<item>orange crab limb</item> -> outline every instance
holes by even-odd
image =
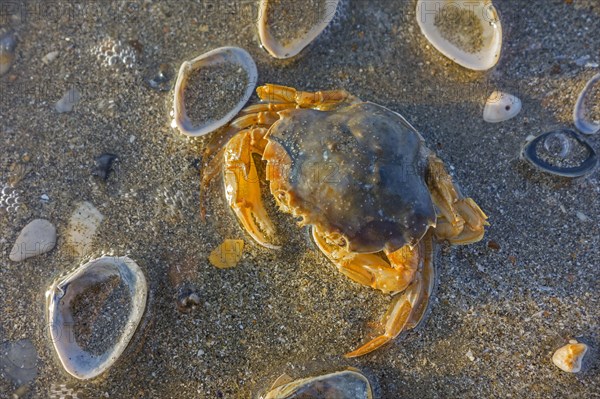
[[[388,255],[389,262],[375,254],[365,254],[353,253],[338,245],[332,243],[317,228],[313,227],[313,237],[318,247],[337,267],[339,271],[357,283],[377,289],[387,293],[395,293],[403,291],[412,281],[419,262],[418,256],[407,251],[408,247],[404,247],[395,252]]]
[[[240,117],[231,122],[230,126],[237,129],[244,129],[253,126],[259,125],[263,125],[270,126],[279,119],[278,113],[267,111],[263,111],[261,112],[251,113]]]
[[[435,271],[432,259],[432,253],[433,245],[431,239],[431,234],[428,233],[413,250],[414,256],[419,258],[420,268],[416,273],[414,279],[407,289],[401,294],[395,297],[389,309],[383,317],[381,322],[384,326],[384,333],[376,337],[352,352],[346,354],[345,357],[349,358],[361,356],[370,353],[397,337],[401,332],[415,327],[421,320],[427,308],[428,301],[431,295],[434,286],[435,278]]]
[[[262,154],[266,143],[264,136],[267,130],[258,128],[240,132],[229,141],[224,150],[224,182],[227,201],[246,230],[259,244],[269,248],[279,248],[269,242],[264,233],[273,238],[275,230],[262,202],[259,181],[255,164],[251,154],[255,153]]]
[[[450,243],[459,245],[468,244],[479,241],[483,237],[485,230],[485,226],[489,225],[487,221],[487,216],[471,198],[463,198],[455,187],[441,160],[434,155],[429,156],[429,167],[427,177],[427,181],[432,197],[433,201],[441,214],[438,219],[435,229],[436,237],[441,240],[448,240]]]
[[[340,103],[347,102],[353,102],[357,100],[354,96],[344,90],[321,91],[315,92],[309,92],[299,91],[293,88],[279,85],[267,84],[257,88],[257,93],[261,100],[270,102],[283,103],[293,103],[303,108],[311,108],[319,110],[326,110],[331,109]]]
[[[438,221],[435,230],[437,239],[447,239],[451,244],[462,245],[477,242],[483,238],[484,232],[484,227],[490,224],[486,222],[487,216],[471,198],[465,198],[457,201],[454,206],[458,213],[465,222],[463,228],[459,231],[449,222],[442,216]]]

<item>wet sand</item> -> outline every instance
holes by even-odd
[[[600,41],[600,7],[594,0],[569,1],[497,2],[504,30],[503,54],[497,67],[485,73],[467,71],[439,54],[418,30],[414,1],[347,1],[340,19],[294,60],[278,61],[259,48],[250,2],[91,2],[27,2],[2,17],[2,28],[15,30],[19,38],[13,67],[0,80],[0,187],[10,180],[13,163],[24,164],[28,171],[15,188],[25,207],[0,214],[0,342],[32,339],[39,356],[37,378],[25,389],[22,398],[48,398],[64,384],[81,398],[252,398],[285,371],[293,377],[356,366],[372,379],[380,398],[419,397],[600,397],[599,371],[600,321],[600,171],[574,181],[541,173],[518,157],[527,136],[573,125],[572,110],[580,90],[598,70]],[[290,216],[274,214],[282,250],[270,250],[257,246],[239,227],[217,183],[212,186],[206,223],[200,217],[199,175],[201,151],[207,139],[188,139],[170,127],[171,93],[152,89],[146,80],[156,76],[161,64],[169,64],[172,78],[183,61],[223,45],[241,46],[250,52],[259,67],[259,83],[279,83],[307,90],[344,88],[364,100],[374,101],[402,114],[423,134],[428,145],[445,161],[464,193],[474,198],[490,218],[491,226],[482,242],[464,247],[439,246],[436,262],[440,278],[428,317],[421,326],[371,355],[349,361],[340,356],[364,342],[391,299],[342,277],[312,243],[307,229],[298,230]],[[128,254],[145,271],[150,289],[149,306],[141,330],[121,359],[105,376],[83,383],[65,374],[52,354],[44,323],[44,292],[56,276],[103,253]],[[57,226],[59,237],[55,250],[16,264],[7,258],[19,231],[34,218],[46,218]],[[105,217],[90,252],[80,259],[65,246],[67,223],[79,200],[92,202]],[[482,118],[483,103],[495,88],[519,96],[524,108],[516,118],[500,124],[486,124]],[[591,346],[585,370],[575,375],[564,373],[551,363],[552,352],[574,337]],[[237,268],[221,270],[209,265],[208,254],[226,238],[245,239],[244,255]],[[136,57],[109,67],[94,54],[106,38],[121,41]],[[95,157],[106,152],[119,155],[106,182],[93,175]],[[183,289],[198,291],[202,305],[189,313],[178,313],[175,300]],[[58,114],[53,105],[73,86],[82,94],[72,112]],[[0,376],[0,398],[9,398],[20,386]],[[55,49],[59,57],[47,65],[41,59]],[[599,150],[600,134],[588,139]]]

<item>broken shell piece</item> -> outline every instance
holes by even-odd
[[[250,98],[257,83],[258,75],[256,66],[252,58],[245,50],[235,47],[222,47],[204,54],[190,61],[184,62],[180,68],[174,92],[174,120],[175,124],[183,134],[190,136],[202,136],[220,128],[230,121],[242,108]],[[236,103],[221,113],[216,109],[211,109],[211,99],[217,95],[210,86],[198,89],[198,100],[206,114],[196,126],[188,116],[188,108],[191,104],[186,104],[185,92],[192,74],[197,71],[200,73],[204,70],[212,69],[218,71],[234,67],[237,72],[244,72],[244,82],[237,91],[236,83],[227,81],[228,76],[220,75],[218,76],[226,80],[218,90],[227,94],[227,99]],[[228,93],[224,91],[235,87],[235,93]],[[199,110],[190,109],[191,113]],[[210,76],[203,80],[211,80]],[[200,84],[206,83],[200,80]],[[228,94],[234,94],[233,98]]]
[[[104,217],[91,203],[85,201],[80,203],[70,217],[67,236],[67,246],[73,251],[75,255],[82,256],[90,252],[95,234]]]
[[[261,44],[274,58],[283,59],[292,57],[296,55],[320,35],[327,27],[335,15],[339,0],[317,0],[303,1],[302,6],[295,0],[274,1],[261,0],[259,6],[258,30]]]
[[[473,70],[482,71],[490,69],[497,63],[500,56],[502,45],[502,29],[498,14],[490,0],[468,1],[440,0],[418,0],[417,5],[417,20],[422,32],[433,46],[444,55],[462,66]]]
[[[316,377],[300,379],[290,382],[285,382],[290,380],[290,376],[284,375],[280,376],[274,385],[263,399],[296,399],[303,398],[324,399],[328,398],[345,399],[372,399],[373,395],[371,387],[367,378],[355,369],[350,369]]]
[[[235,267],[241,259],[243,254],[244,242],[243,240],[226,239],[223,243],[213,250],[209,256],[209,260],[212,265],[218,268],[222,269]]]
[[[520,99],[510,94],[498,91],[494,91],[487,100],[483,112],[483,118],[486,122],[493,123],[503,122],[516,116],[521,110],[522,104]]]
[[[588,349],[587,344],[579,343],[575,340],[571,340],[570,343],[558,349],[554,354],[552,358],[553,363],[559,368],[564,371],[572,373],[578,373],[581,369],[582,361]]]
[[[133,260],[127,257],[104,256],[86,263],[67,275],[56,280],[46,293],[47,315],[52,342],[61,363],[67,372],[78,379],[88,379],[96,377],[112,366],[127,347],[142,318],[146,306],[147,292],[147,284],[143,272]]]
[[[1,36],[0,37],[0,76],[5,75],[11,67],[14,61],[15,57],[15,51],[17,43],[16,36],[14,32],[8,32]]]
[[[563,129],[542,134],[525,144],[521,155],[536,167],[546,172],[567,177],[578,177],[583,176],[591,172],[598,165],[598,158],[596,152],[584,138],[571,130]]]
[[[581,132],[585,134],[594,134],[600,131],[600,83],[600,74],[597,74],[589,80],[579,96],[574,109],[573,115],[576,128]]]

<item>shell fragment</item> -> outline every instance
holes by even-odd
[[[510,94],[498,91],[494,91],[490,96],[486,102],[483,113],[483,119],[489,123],[496,123],[505,121],[518,115],[522,108],[522,104],[520,99]]]

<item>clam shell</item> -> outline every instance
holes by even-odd
[[[277,1],[261,0],[259,6],[258,30],[261,44],[274,58],[283,59],[292,57],[298,54],[324,31],[335,15],[339,0],[319,0],[313,5],[291,0]],[[294,8],[302,15],[302,20],[282,21],[273,21],[273,14],[291,14]],[[285,29],[293,29],[294,36],[283,39],[282,34]],[[318,9],[321,15],[315,16],[311,12]]]
[[[594,134],[600,131],[600,121],[590,121],[586,115],[588,111],[586,102],[591,101],[589,102],[595,101],[597,107],[600,98],[587,98],[595,93],[597,97],[600,93],[600,87],[596,87],[596,86],[600,80],[600,73],[594,76],[589,80],[579,96],[573,112],[574,122],[577,129],[584,134]]]
[[[579,343],[575,340],[571,340],[570,343],[560,348],[553,354],[552,361],[557,367],[566,372],[575,373],[581,371],[583,359],[588,350],[588,346],[583,343]]]
[[[200,136],[205,135],[227,124],[243,107],[252,95],[258,79],[258,73],[256,65],[251,56],[243,49],[236,47],[221,47],[206,53],[190,61],[185,61],[180,68],[174,92],[174,121],[179,130],[184,134],[190,136]],[[199,126],[194,126],[186,111],[185,98],[184,93],[187,86],[190,75],[195,71],[203,67],[219,65],[226,64],[239,65],[247,75],[247,84],[238,103],[221,118],[217,120],[211,119],[201,122]],[[212,95],[212,93],[204,93],[207,97]]]
[[[598,165],[598,157],[592,146],[580,135],[571,130],[563,129],[542,134],[536,138],[526,143],[522,151],[523,157],[536,167],[546,172],[566,177],[578,177],[583,176],[591,172]]]
[[[494,91],[487,100],[483,112],[483,119],[489,123],[496,123],[505,121],[514,117],[521,112],[522,104],[520,99],[510,94],[498,91]]]
[[[367,378],[357,370],[352,369],[339,372],[287,382],[290,378],[286,375],[279,377],[274,385],[271,389],[264,397],[264,399],[298,399],[303,398],[326,399],[330,398],[343,399],[372,399],[373,395],[371,386]],[[284,383],[281,385],[276,385],[279,383]]]
[[[54,282],[46,293],[47,316],[52,344],[60,362],[68,373],[79,379],[89,379],[98,376],[113,365],[126,348],[138,326],[145,310],[148,289],[144,274],[137,264],[128,257],[103,256],[87,263]],[[76,304],[80,297],[95,300],[104,294],[108,296],[111,292],[93,290],[101,284],[117,277],[118,283],[124,285],[131,301],[126,308],[115,306],[110,308],[111,320],[124,316],[123,311],[127,312],[125,322],[120,326],[115,326],[120,334],[108,348],[100,353],[82,348],[79,343],[79,327],[76,315],[78,310]],[[86,326],[90,324],[89,329],[93,329],[94,320],[84,320]],[[106,335],[99,334],[99,341],[107,340]]]
[[[433,0],[418,0],[417,5],[417,20],[422,32],[433,46],[444,55],[462,66],[473,70],[482,71],[490,69],[499,61],[502,45],[502,30],[497,11],[490,0],[469,1]]]

